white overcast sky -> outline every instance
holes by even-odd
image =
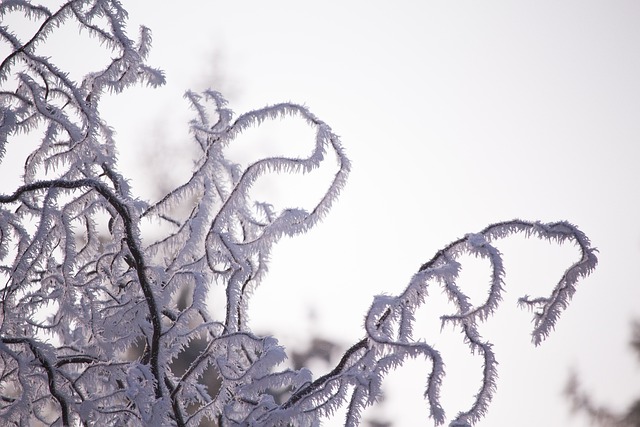
[[[227,93],[233,110],[239,113],[284,100],[305,104],[339,134],[353,164],[351,179],[331,215],[306,236],[284,241],[274,249],[270,275],[255,294],[252,324],[256,331],[270,331],[287,347],[303,346],[312,334],[332,337],[346,346],[362,337],[363,317],[375,294],[400,292],[416,269],[449,241],[497,221],[515,218],[546,221],[569,220],[587,233],[600,251],[598,270],[580,285],[574,300],[547,341],[537,348],[529,344],[530,316],[513,308],[519,295],[546,295],[578,252],[573,248],[512,238],[500,247],[506,255],[507,294],[499,315],[480,332],[496,346],[500,376],[496,398],[481,426],[585,426],[585,418],[571,418],[562,391],[572,368],[597,401],[621,410],[640,394],[640,365],[628,346],[631,320],[640,316],[640,205],[638,201],[640,145],[640,3],[635,1],[342,1],[237,1],[129,2],[132,23],[149,25],[155,37],[150,63],[165,70],[168,84],[162,89],[136,89],[122,96],[105,99],[105,116],[118,132],[123,172],[132,176],[134,188],[145,195],[145,153],[161,138],[172,163],[167,173],[180,173],[178,154],[189,144],[186,123],[190,116],[181,94],[188,88],[209,86]],[[422,338],[442,347],[449,372],[444,384],[445,408],[450,416],[466,408],[477,388],[480,369],[477,358],[467,356],[458,333],[447,330],[439,337],[437,316],[451,311],[434,285]],[[421,398],[428,366],[416,362],[393,377],[382,411],[369,412],[366,416],[395,421],[395,426],[431,425]],[[254,157],[267,153],[269,144],[290,153],[304,153],[306,133],[267,129],[255,131],[234,155]],[[286,203],[293,194],[312,201],[325,174],[311,180],[269,180],[261,188]],[[485,295],[489,278],[481,263],[469,261],[471,267],[462,284],[479,298]],[[69,61],[78,61],[78,54],[69,53]],[[326,425],[341,425],[339,418]]]

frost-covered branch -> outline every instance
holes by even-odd
[[[295,393],[284,406],[288,410],[294,406],[315,405],[318,398],[325,399],[324,409],[330,411],[341,404],[348,389],[351,397],[346,425],[358,425],[361,410],[379,397],[381,379],[389,370],[402,364],[406,359],[421,356],[432,362],[432,368],[428,376],[425,397],[429,404],[431,416],[437,424],[443,424],[446,418],[440,403],[439,390],[444,377],[444,363],[438,351],[424,342],[414,340],[412,335],[416,310],[425,302],[428,283],[439,283],[449,298],[459,309],[456,313],[440,317],[444,323],[453,323],[460,327],[472,353],[479,353],[484,359],[483,380],[472,407],[457,416],[450,425],[473,425],[485,414],[494,392],[497,375],[497,363],[491,344],[483,339],[478,330],[478,323],[488,318],[497,308],[501,300],[504,272],[501,253],[492,243],[496,240],[517,233],[560,242],[570,240],[578,246],[581,256],[563,275],[549,297],[535,298],[523,297],[520,301],[524,305],[539,309],[534,315],[533,341],[537,346],[552,330],[561,312],[568,304],[579,278],[586,277],[595,267],[597,260],[587,237],[573,225],[565,222],[547,224],[515,220],[490,225],[479,233],[467,235],[449,244],[421,267],[403,293],[395,297],[377,296],[366,317],[366,337],[350,348],[334,370]],[[488,260],[491,268],[491,279],[488,300],[476,307],[471,305],[468,298],[455,283],[462,266],[456,259],[464,254],[471,254]]]
[[[437,349],[413,337],[416,310],[425,302],[428,284],[440,284],[458,309],[441,320],[461,328],[471,351],[484,358],[483,380],[473,405],[456,416],[451,425],[472,425],[485,414],[495,389],[497,363],[490,343],[482,339],[477,326],[497,309],[503,289],[503,261],[495,242],[513,233],[577,245],[581,258],[565,272],[549,296],[520,298],[520,304],[534,310],[533,342],[537,345],[548,335],[575,292],[577,281],[591,272],[597,261],[586,235],[567,222],[546,224],[517,220],[493,224],[448,244],[421,267],[400,296],[376,296],[366,318],[364,337],[346,351],[332,371],[315,379],[309,370],[277,368],[288,357],[275,338],[258,336],[247,325],[252,293],[265,275],[272,246],[283,236],[293,236],[310,230],[328,213],[345,184],[351,166],[340,142],[329,126],[302,106],[290,103],[276,104],[235,116],[218,91],[185,94],[195,113],[190,129],[200,156],[189,179],[152,204],[136,198],[118,169],[114,134],[100,116],[100,96],[136,84],[163,85],[163,73],[146,65],[151,39],[150,30],[141,28],[138,42],[127,38],[125,8],[116,0],[69,0],[55,10],[23,0],[6,0],[0,4],[2,23],[17,15],[37,22],[36,31],[23,40],[7,25],[0,25],[0,40],[12,48],[0,68],[0,160],[17,134],[25,134],[37,145],[25,160],[19,184],[0,193],[0,423],[8,425],[156,425],[196,426],[207,420],[218,425],[313,426],[342,406],[347,406],[346,426],[358,426],[363,409],[377,401],[385,374],[415,356],[431,361],[424,394],[436,425],[446,421],[439,396],[445,364]],[[287,117],[300,117],[315,132],[309,153],[299,157],[271,156],[241,166],[228,159],[226,151],[246,129]],[[53,30],[68,24],[78,25],[110,50],[112,60],[106,67],[89,72],[78,84],[38,50]],[[250,190],[260,177],[272,173],[304,174],[321,167],[333,170],[323,195],[308,209],[291,206],[276,210],[267,200],[255,200]],[[492,269],[488,299],[476,307],[456,284],[462,253],[485,258]],[[206,307],[211,286],[225,286],[226,313],[215,317]],[[201,380],[212,372],[219,377],[218,389],[208,389]],[[194,353],[187,367],[179,371],[174,366],[189,349]],[[159,225],[153,234],[142,235],[142,224],[149,221]],[[273,398],[275,388],[289,392],[283,402]]]

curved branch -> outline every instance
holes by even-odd
[[[145,258],[138,241],[138,231],[126,204],[103,183],[94,179],[87,178],[73,181],[57,180],[40,181],[21,186],[10,195],[0,195],[0,203],[13,203],[26,193],[50,188],[75,189],[86,187],[92,188],[102,195],[105,199],[118,213],[122,219],[125,227],[125,240],[135,264],[136,273],[150,314],[153,330],[150,345],[150,365],[156,381],[154,386],[156,397],[160,399],[164,394],[162,385],[164,383],[159,364],[160,340],[162,333],[161,315],[151,283],[146,274],[147,267]]]

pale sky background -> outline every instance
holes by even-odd
[[[143,197],[150,197],[147,153],[159,140],[171,163],[161,166],[163,174],[183,175],[190,165],[187,121],[192,117],[182,96],[185,89],[210,86],[228,95],[231,108],[238,113],[283,101],[305,104],[339,134],[353,164],[351,179],[329,217],[305,236],[283,241],[274,249],[270,275],[254,295],[252,325],[257,332],[269,331],[289,348],[304,346],[315,333],[349,346],[363,336],[363,318],[375,294],[399,294],[419,266],[450,241],[497,221],[515,218],[546,221],[567,220],[579,226],[599,249],[600,264],[593,275],[579,284],[578,292],[549,339],[536,349],[530,343],[530,314],[513,309],[522,294],[546,295],[577,255],[577,249],[515,238],[504,242],[507,293],[498,315],[480,330],[495,345],[500,375],[496,396],[480,426],[585,426],[585,418],[572,418],[562,392],[572,368],[596,401],[623,411],[640,392],[640,365],[629,347],[631,320],[640,317],[640,207],[637,189],[640,179],[640,5],[635,1],[342,1],[312,2],[290,1],[238,1],[128,2],[132,23],[150,26],[155,40],[149,64],[165,69],[168,85],[160,89],[139,88],[104,100],[103,116],[117,130],[123,170]],[[479,385],[480,364],[461,344],[460,334],[447,329],[440,336],[437,316],[451,312],[434,284],[430,305],[421,313],[425,323],[420,336],[442,350],[448,373],[443,387],[444,405],[450,417],[466,409]],[[425,363],[413,363],[389,379],[385,404],[364,416],[394,421],[395,426],[432,425],[421,397],[428,371]],[[304,153],[311,141],[294,120],[282,126],[253,131],[232,155],[244,160],[273,152]],[[260,188],[283,204],[298,198],[311,204],[326,174],[303,180],[266,180]],[[469,260],[470,269],[461,285],[480,298],[487,294],[488,274],[481,263]],[[61,61],[77,62],[85,56],[67,45]],[[342,425],[338,417],[325,425]],[[283,128],[297,129],[289,135]]]

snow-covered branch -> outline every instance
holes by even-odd
[[[315,379],[310,371],[277,368],[288,357],[275,338],[255,335],[247,324],[252,292],[265,276],[271,248],[280,238],[307,232],[326,216],[345,184],[351,165],[338,138],[329,126],[304,107],[290,103],[276,104],[235,116],[219,92],[185,93],[195,113],[190,129],[200,157],[190,177],[154,204],[137,199],[118,170],[114,133],[100,116],[100,97],[106,92],[119,92],[134,84],[164,85],[164,73],[145,64],[151,41],[150,31],[142,27],[138,42],[127,38],[125,8],[116,0],[77,0],[65,2],[57,11],[22,0],[4,0],[0,5],[0,17],[18,14],[39,24],[33,34],[23,40],[7,25],[0,26],[0,39],[12,48],[0,66],[0,130],[0,161],[14,136],[25,133],[37,144],[25,162],[20,185],[0,193],[0,304],[0,420],[3,425],[158,425],[197,426],[206,419],[218,425],[316,425],[340,407],[347,405],[346,426],[359,425],[362,411],[378,400],[384,376],[410,358],[423,357],[432,363],[426,378],[425,397],[436,425],[447,421],[440,403],[440,387],[444,379],[444,361],[437,349],[413,337],[417,309],[426,301],[428,284],[439,284],[458,309],[441,320],[461,328],[469,348],[484,358],[483,380],[473,405],[453,419],[451,425],[473,425],[485,414],[495,390],[497,363],[490,343],[482,339],[477,326],[497,310],[504,285],[504,265],[495,241],[513,234],[575,244],[581,256],[562,276],[549,296],[521,297],[520,304],[534,311],[533,342],[537,345],[548,336],[573,295],[578,281],[594,270],[597,260],[588,239],[577,227],[566,222],[545,224],[518,220],[496,223],[447,245],[421,266],[400,296],[376,296],[366,316],[364,337],[347,350],[332,371]],[[265,157],[243,167],[229,160],[225,151],[246,129],[291,116],[301,118],[315,133],[309,154],[298,157]],[[78,84],[38,49],[52,32],[71,21],[112,51],[112,61],[104,68],[91,71]],[[267,200],[253,200],[250,191],[260,177],[272,173],[306,174],[320,167],[333,169],[324,193],[309,210],[291,206],[277,211]],[[476,307],[456,284],[462,253],[486,259],[492,271],[487,300]],[[226,312],[215,321],[206,304],[213,283],[225,284]],[[161,225],[153,240],[142,234],[142,223],[151,219]],[[179,373],[173,365],[188,348],[195,352],[188,366]],[[211,370],[219,377],[219,389],[207,389],[201,381]],[[273,389],[287,389],[290,394],[281,402],[273,398]],[[178,296],[187,294],[186,303],[178,303]]]

